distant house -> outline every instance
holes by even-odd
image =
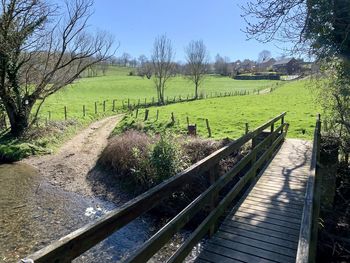
[[[277,61],[273,58],[268,59],[270,60],[264,61],[258,64],[258,70],[261,71],[267,71],[272,68],[273,64]]]
[[[280,73],[291,75],[296,74],[300,72],[300,62],[294,58],[287,58],[275,62],[272,66],[273,70]]]

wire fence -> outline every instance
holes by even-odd
[[[108,99],[101,101],[96,101],[92,104],[80,104],[81,109],[79,111],[75,105],[74,111],[70,109],[69,105],[62,107],[62,110],[55,109],[54,111],[50,110],[39,114],[34,122],[34,125],[39,126],[48,125],[54,121],[65,121],[90,117],[96,117],[113,113],[122,113],[134,111],[135,109],[148,108],[154,106],[161,106],[184,102],[188,102],[198,100],[217,98],[239,96],[256,95],[260,95],[273,92],[280,86],[276,85],[269,88],[264,88],[249,90],[239,90],[227,92],[217,92],[203,93],[199,94],[198,98],[194,98],[193,94],[173,96],[166,96],[164,99],[164,104],[161,105],[158,99],[154,97],[150,98],[145,98],[135,99],[131,98],[113,99]],[[5,114],[0,114],[0,133],[9,130],[9,121]],[[34,116],[31,114],[31,120],[34,120]]]

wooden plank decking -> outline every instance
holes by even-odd
[[[217,232],[208,242],[199,256],[197,262],[282,262],[295,262],[299,237],[300,226],[303,210],[303,205],[308,173],[310,166],[312,143],[299,140],[287,139],[275,157],[257,181],[247,192],[242,200],[225,219]]]

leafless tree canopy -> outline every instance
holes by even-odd
[[[84,70],[95,64],[105,60],[110,56],[113,42],[113,38],[105,32],[99,32],[94,35],[89,34],[86,30],[91,8],[94,0],[66,0],[62,6],[43,0],[2,0],[0,18],[0,96],[2,100],[11,124],[11,130],[14,135],[20,135],[29,126],[29,114],[37,100],[41,100],[37,112],[39,111],[41,105],[47,97],[77,79]]]
[[[295,43],[295,50],[299,49],[303,49],[303,44],[307,41],[304,35],[308,17],[307,4],[307,0],[255,0],[253,1],[249,1],[246,5],[241,7],[244,11],[243,15],[247,24],[245,31],[247,34],[248,38],[254,38],[265,43],[274,40]]]
[[[190,42],[188,46],[185,49],[186,58],[187,64],[187,72],[188,76],[190,79],[195,85],[195,97],[197,100],[198,96],[198,89],[204,79],[206,74],[208,71],[208,53],[206,47],[203,42],[204,41],[198,40],[200,41],[194,41]]]
[[[261,63],[268,61],[272,56],[271,57],[271,52],[267,50],[264,50],[259,53],[258,62]]]
[[[230,75],[231,71],[230,66],[230,59],[227,57],[223,57],[218,54],[217,54],[215,58],[214,69],[215,69],[215,73],[218,74],[222,76],[226,76]]]
[[[295,44],[294,51],[308,52],[314,56],[322,66],[322,71],[325,77],[318,84],[319,92],[318,97],[321,101],[323,108],[325,117],[342,142],[344,153],[349,154],[350,148],[349,144],[350,132],[350,106],[349,102],[350,84],[350,0],[252,0],[244,7],[247,24],[246,31],[249,37],[265,42],[273,40],[287,41]]]
[[[156,38],[153,49],[152,58],[153,69],[155,86],[157,91],[158,99],[159,103],[164,104],[165,100],[164,99],[164,93],[167,81],[173,76],[174,65],[173,61],[175,53],[174,52],[171,41],[165,34]]]

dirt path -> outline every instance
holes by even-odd
[[[89,180],[87,180],[87,176],[92,168],[94,167],[101,152],[107,144],[108,138],[115,126],[120,120],[122,116],[112,116],[93,123],[87,128],[74,137],[62,146],[56,154],[29,158],[24,161],[26,163],[32,165],[38,169],[41,175],[48,179],[52,184],[60,187],[66,190],[92,196],[94,195]]]

